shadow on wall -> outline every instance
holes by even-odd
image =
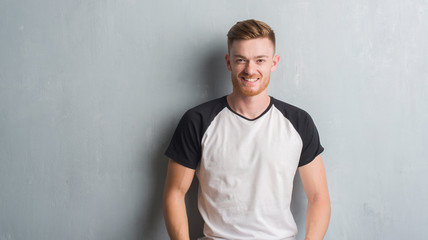
[[[150,198],[147,212],[137,224],[143,227],[137,235],[139,239],[157,239],[159,232],[167,232],[163,225],[158,225],[163,217],[162,212],[162,199],[164,183],[166,175],[168,162],[164,153],[170,141],[178,122],[174,122],[164,128],[168,129],[169,134],[157,136],[158,142],[162,143],[149,154],[149,158],[153,174],[152,182],[156,185],[151,188],[153,191],[147,194]],[[190,80],[195,82],[201,92],[194,95],[201,98],[199,103],[223,96],[229,87],[229,77],[224,60],[224,48],[222,44],[218,44],[210,47],[204,55],[203,60],[199,66],[195,69],[195,73],[190,75],[196,77]],[[203,220],[197,208],[198,179],[195,177],[189,190],[186,196],[186,202],[188,215],[190,239],[196,239],[203,235]],[[165,116],[165,119],[171,119],[171,116]],[[172,118],[177,120],[177,115]]]
[[[149,159],[151,164],[152,174],[153,178],[151,182],[155,185],[151,187],[152,191],[151,193],[142,193],[150,197],[148,204],[145,208],[147,209],[146,213],[137,223],[136,229],[138,229],[137,238],[135,239],[159,239],[158,233],[167,230],[159,228],[164,228],[164,225],[159,225],[159,223],[163,221],[162,208],[162,199],[164,184],[168,163],[167,159],[163,154],[169,142],[166,136],[159,136],[161,144],[156,148],[149,155]],[[171,125],[164,127],[171,130],[172,132],[175,128]]]
[[[197,203],[198,189],[199,183],[196,177],[195,177],[190,188],[188,193],[186,197],[187,210],[189,225],[189,232],[190,238],[191,240],[195,240],[202,236],[203,236],[203,230],[204,222],[199,212],[197,207]]]
[[[199,69],[196,81],[200,82],[201,86],[199,90],[202,94],[203,100],[207,101],[213,99],[218,98],[230,93],[232,88],[229,71],[227,69],[224,57],[227,51],[225,42],[221,38],[217,40],[215,45],[210,45],[210,47],[207,51],[203,60],[197,69]]]

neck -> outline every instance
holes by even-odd
[[[261,115],[268,107],[270,103],[270,98],[267,93],[267,90],[255,96],[243,96],[234,92],[227,96],[227,100],[230,107],[236,112],[245,117],[249,119],[254,119]]]

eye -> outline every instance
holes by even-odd
[[[263,63],[267,60],[264,59],[257,59],[257,63]]]
[[[235,60],[237,64],[238,63],[245,63],[245,59],[239,58]]]

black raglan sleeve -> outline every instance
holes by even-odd
[[[201,121],[201,116],[196,112],[189,110],[184,114],[179,123],[174,133],[171,141],[165,153],[166,156],[180,164],[184,166],[195,170],[201,157],[201,145],[200,141]]]
[[[309,114],[303,111],[300,119],[299,120],[299,132],[301,136],[303,143],[302,151],[299,162],[299,167],[303,166],[311,162],[320,154],[322,153],[324,149],[320,142],[320,140],[318,132],[314,122]]]

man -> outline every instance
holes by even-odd
[[[185,200],[185,195],[189,188],[195,173],[199,179],[198,208],[205,222],[203,239],[218,240],[264,239],[287,240],[295,239],[297,228],[290,210],[290,206],[294,175],[298,169],[308,201],[305,239],[323,239],[328,226],[330,215],[330,203],[324,167],[320,154],[324,150],[321,146],[316,128],[311,118],[305,111],[278,100],[268,95],[267,89],[270,79],[270,73],[276,69],[280,58],[275,52],[275,35],[271,28],[263,22],[254,20],[239,21],[228,33],[228,53],[225,57],[227,68],[231,73],[233,92],[229,95],[200,105],[186,112],[178,125],[165,155],[170,158],[164,192],[163,209],[168,232],[172,240],[189,239]]]

